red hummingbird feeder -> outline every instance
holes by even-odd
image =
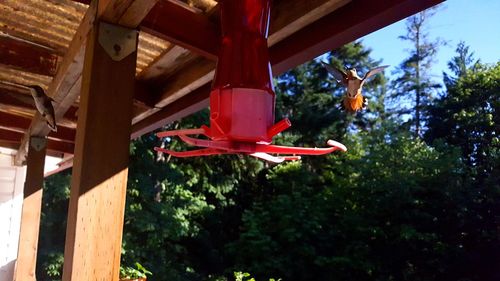
[[[167,131],[157,133],[158,138],[177,136],[189,145],[202,147],[202,149],[186,151],[176,151],[155,147],[156,151],[167,153],[175,157],[188,157],[227,154],[246,154],[269,161],[278,163],[288,160],[299,160],[301,155],[323,155],[338,150],[346,151],[344,144],[328,139],[329,148],[314,148],[279,146],[271,144],[273,137],[291,126],[289,119],[283,119],[274,125],[275,103],[275,94],[273,89],[272,78],[267,41],[270,12],[270,0],[223,0],[219,2],[221,6],[222,40],[215,74],[210,95],[210,128],[204,125],[198,129],[186,129]],[[204,135],[209,139],[200,139],[191,137],[187,135]],[[271,154],[278,154],[283,156],[276,156]]]

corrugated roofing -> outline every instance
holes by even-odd
[[[70,0],[0,0],[0,34],[4,34],[45,47],[62,58],[67,51],[70,43],[89,5]],[[141,31],[139,35],[137,66],[137,73],[143,70],[170,46],[169,42]],[[46,90],[53,77],[30,73],[0,65],[0,81],[28,85],[39,85]],[[33,117],[34,110],[14,106],[0,105],[0,111],[25,117]],[[75,124],[64,124],[73,127]]]
[[[24,39],[50,48],[56,53],[61,56],[65,53],[87,9],[88,5],[82,4],[74,1],[66,0],[2,0],[0,3],[0,31],[16,37]],[[141,32],[139,38],[139,47],[137,65],[137,72],[139,72],[165,50],[169,45],[169,43],[157,37]]]

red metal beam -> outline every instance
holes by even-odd
[[[295,33],[278,43],[270,49],[270,56],[274,74],[278,75],[296,66],[306,62],[320,55],[332,50],[409,16],[425,9],[431,7],[444,1],[445,0],[386,0],[382,1],[364,0],[354,0],[346,5]]]
[[[206,15],[195,13],[178,4],[168,1],[159,1],[142,21],[140,25],[140,29],[180,46],[213,60],[216,60],[219,47],[220,29],[219,25],[212,23]]]
[[[4,112],[0,112],[0,127],[11,130],[24,132],[28,129],[31,123],[31,118],[28,118],[16,115],[9,114]],[[76,134],[76,130],[66,127],[58,126],[57,132],[51,131],[49,135],[49,139],[61,140],[67,142],[74,142]],[[0,136],[0,139],[2,139],[2,136]]]
[[[17,132],[4,129],[0,127],[0,146],[5,147],[17,149],[18,148],[24,135],[24,133]],[[69,142],[57,141],[49,138],[47,142],[47,149],[51,151],[59,152],[63,153],[72,154],[74,153],[74,144]]]
[[[21,40],[8,36],[0,35],[0,64],[29,72],[48,76],[52,76],[56,73],[58,57],[49,49]]]

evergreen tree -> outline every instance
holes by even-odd
[[[443,71],[444,83],[447,88],[456,84],[457,79],[466,75],[468,70],[472,70],[473,71],[478,68],[480,64],[480,60],[474,58],[474,52],[469,51],[469,46],[465,46],[465,42],[461,41],[457,46],[456,51],[456,56],[451,59],[448,63],[448,67],[452,74],[450,75]]]
[[[479,183],[483,183],[491,177],[495,177],[490,182],[498,184],[499,181],[500,145],[499,139],[500,131],[500,63],[495,66],[491,67],[475,63],[453,82],[447,81],[447,93],[438,99],[430,109],[430,116],[428,124],[429,130],[426,134],[426,138],[430,143],[441,140],[451,145],[460,147],[463,155],[463,159],[471,170],[471,176]]]
[[[426,29],[429,20],[435,12],[434,8],[419,13],[406,19],[406,34],[399,38],[405,41],[409,41],[413,46],[409,51],[409,57],[404,60],[399,66],[397,70],[398,77],[393,81],[393,92],[391,96],[393,103],[393,111],[398,115],[411,116],[409,122],[413,124],[414,132],[417,137],[421,137],[422,124],[425,119],[426,108],[429,104],[432,98],[433,93],[440,85],[434,82],[430,73],[431,67],[439,46],[444,43],[438,39],[429,39],[429,33]]]

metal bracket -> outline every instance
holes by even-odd
[[[30,147],[36,150],[36,151],[40,151],[45,147],[47,143],[47,139],[43,137],[31,137],[30,143]]]
[[[98,41],[108,54],[114,61],[120,61],[132,53],[137,50],[137,43],[138,31],[134,29],[126,28],[121,26],[110,24],[104,22],[100,22],[99,27]]]

